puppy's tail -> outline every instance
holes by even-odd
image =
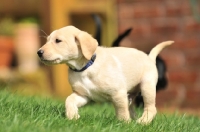
[[[157,56],[160,52],[161,50],[167,46],[171,45],[171,44],[175,42],[173,41],[166,41],[161,43],[160,43],[157,45],[150,51],[149,56],[151,59],[155,61]]]

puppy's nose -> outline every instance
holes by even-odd
[[[43,57],[42,56],[44,52],[43,50],[38,50],[37,54],[38,54],[39,57]]]

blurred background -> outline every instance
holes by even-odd
[[[95,31],[95,23],[90,14],[97,14],[101,17],[102,23],[102,45],[106,46],[110,46],[114,40],[119,34],[132,27],[134,31],[121,42],[121,46],[136,48],[143,51],[148,52],[157,44],[163,41],[170,40],[175,40],[174,44],[162,51],[160,55],[166,63],[167,71],[168,84],[166,88],[157,92],[157,106],[160,108],[167,108],[185,110],[200,114],[200,25],[200,0],[109,0],[23,0],[0,0],[0,89],[6,88],[15,91],[30,95],[42,95],[55,96],[63,99],[71,93],[71,89],[68,83],[67,70],[67,65],[60,65],[49,67],[40,63],[36,53],[39,48],[46,42],[46,36],[50,34],[53,30],[69,25],[73,25],[94,35]]]

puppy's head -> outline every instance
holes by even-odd
[[[98,45],[97,41],[90,35],[87,33],[76,28],[72,26],[68,26],[54,31],[48,36],[46,44],[39,49],[37,53],[43,63],[50,65],[56,64],[67,63],[68,65],[68,61],[73,60],[79,59],[79,58],[83,57],[88,60],[90,60],[96,49]]]

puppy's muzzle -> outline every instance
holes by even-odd
[[[40,49],[40,51],[39,49],[37,53],[40,58],[43,56],[44,51]]]

